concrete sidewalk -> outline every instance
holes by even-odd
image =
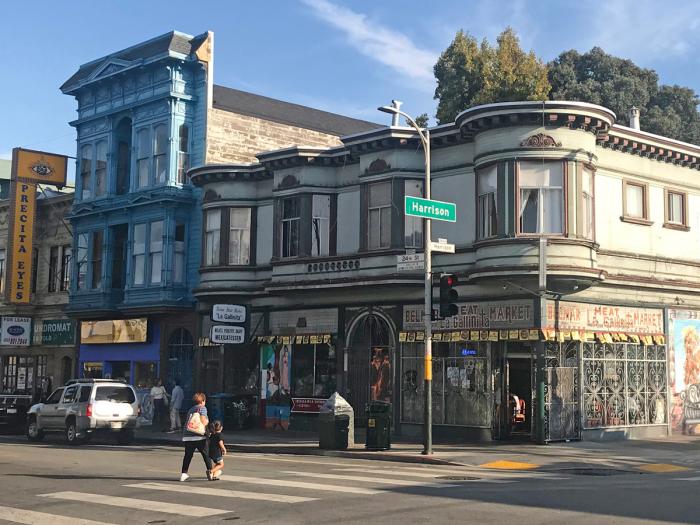
[[[460,466],[481,467],[514,470],[556,470],[570,468],[594,468],[635,469],[652,472],[665,472],[688,469],[700,469],[700,436],[675,436],[661,440],[628,440],[605,442],[580,442],[558,443],[541,446],[531,443],[502,442],[434,444],[432,456],[421,455],[423,447],[420,443],[398,439],[385,451],[367,451],[364,446],[364,432],[360,429],[356,430],[356,444],[346,450],[325,450],[319,448],[317,434],[313,432],[271,431],[253,429],[236,432],[224,432],[226,447],[233,452],[308,455]],[[178,445],[181,441],[181,434],[154,432],[147,427],[137,430],[136,438],[138,442],[165,445]]]

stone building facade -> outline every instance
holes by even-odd
[[[457,222],[433,221],[433,240],[444,238],[456,246],[455,254],[434,254],[433,271],[453,274],[459,281],[458,315],[433,322],[433,417],[437,435],[484,439],[542,435],[546,441],[668,435],[674,428],[687,429],[700,422],[700,359],[698,313],[700,309],[700,183],[700,148],[616,124],[612,111],[588,103],[558,102],[494,104],[467,109],[452,123],[432,128],[432,199],[457,203]],[[365,404],[371,400],[391,401],[395,432],[419,435],[423,417],[423,271],[397,269],[397,257],[424,249],[422,221],[404,214],[404,197],[423,195],[423,153],[416,133],[410,128],[388,127],[344,137],[340,146],[290,148],[257,154],[258,163],[226,166],[207,165],[190,170],[191,181],[205,193],[203,213],[241,218],[223,237],[204,237],[204,247],[224,252],[223,264],[213,265],[203,258],[197,290],[202,338],[212,331],[211,311],[214,304],[242,304],[250,307],[250,338],[243,347],[224,347],[229,360],[223,378],[227,390],[239,389],[241,381],[257,384],[267,425],[311,425],[322,400],[337,389],[353,405],[358,424],[363,424]],[[538,278],[540,263],[546,267],[546,288],[541,290]],[[535,417],[538,406],[543,406],[544,420]]]
[[[0,344],[0,357],[1,393],[29,393],[37,399],[49,392],[51,387],[61,384],[74,376],[75,362],[75,323],[65,315],[71,279],[72,233],[67,219],[73,200],[73,193],[62,194],[45,188],[38,195],[34,237],[34,268],[31,281],[31,305],[13,305],[5,302],[4,293],[0,309],[0,315],[5,325],[17,321],[17,325],[29,330],[28,344],[20,346]],[[0,290],[4,291],[7,284],[6,265],[7,255],[9,199],[0,200]]]

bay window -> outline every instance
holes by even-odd
[[[228,265],[248,265],[250,262],[250,242],[251,212],[251,208],[231,208],[229,211],[229,218],[230,222],[229,235]]]
[[[132,271],[133,277],[133,285],[138,286],[149,284],[158,284],[162,282],[163,249],[164,221],[160,220],[147,223],[143,223],[135,224],[133,230],[133,242],[132,255],[133,267]]]
[[[593,181],[594,174],[591,169],[584,167],[582,171],[581,184],[582,187],[581,192],[582,197],[581,208],[581,212],[582,236],[587,239],[594,239],[594,204]]]
[[[150,282],[152,284],[160,284],[162,279],[163,241],[163,220],[160,221],[155,221],[150,223],[149,250]]]
[[[215,266],[220,264],[220,241],[221,219],[221,210],[206,210],[205,229],[205,238],[204,261],[205,266]]]
[[[91,282],[91,289],[96,290],[101,288],[102,278],[103,246],[104,235],[102,231],[95,231],[92,235],[91,260],[91,271],[92,275]]]
[[[477,217],[478,239],[486,239],[495,236],[497,232],[497,166],[495,165],[477,172]]]
[[[68,291],[70,283],[71,270],[70,270],[72,258],[72,247],[69,245],[65,245],[62,247],[61,264],[60,287],[60,291]]]
[[[648,220],[648,202],[647,193],[648,189],[646,185],[634,182],[623,181],[623,217],[644,221]]]
[[[564,178],[563,161],[522,161],[519,165],[519,217],[520,233],[543,234],[564,234],[563,220]]]
[[[330,243],[330,217],[331,197],[328,195],[312,195],[311,252],[311,256],[325,256],[329,255]]]
[[[189,168],[189,130],[187,125],[183,124],[179,126],[178,157],[178,183],[183,184],[186,182],[186,173]]]
[[[406,248],[410,248],[419,249],[423,248],[423,219],[419,217],[405,215],[404,222],[404,242]],[[405,196],[422,197],[423,193],[423,182],[415,180],[406,180],[404,183],[404,190]]]
[[[137,159],[136,163],[137,179],[137,188],[143,188],[149,186],[150,172],[150,130],[146,128],[147,129],[142,129],[137,132]]]
[[[103,140],[98,142],[96,146],[95,173],[95,197],[104,196],[107,191],[107,141]]]
[[[281,238],[281,257],[286,258],[291,257],[295,257],[299,256],[300,224],[301,219],[300,212],[300,203],[299,198],[286,198],[282,200],[281,231],[280,240]]]
[[[77,248],[76,271],[77,279],[76,286],[77,290],[82,290],[86,289],[87,285],[88,259],[89,233],[82,233],[78,235],[77,242]]]
[[[669,190],[665,190],[665,225],[669,227],[673,227],[678,229],[682,229],[688,226],[687,220],[686,201],[687,201],[686,194],[681,192]]]
[[[391,222],[392,200],[391,182],[369,184],[368,191],[368,248],[371,250],[389,248],[391,244]]]
[[[134,225],[133,236],[133,285],[141,285],[145,284],[146,247],[146,240],[147,224],[143,223]]]
[[[185,224],[176,224],[175,230],[174,249],[173,274],[173,282],[179,284],[184,283],[185,269]]]
[[[58,279],[59,257],[59,246],[51,246],[49,252],[49,271],[48,292],[52,293],[57,291],[59,278]]]
[[[4,293],[5,279],[5,268],[6,250],[2,249],[0,252],[0,294]]]
[[[168,178],[167,153],[168,138],[167,127],[165,124],[159,124],[154,129],[154,169],[155,185],[162,185],[166,183]]]
[[[82,200],[88,199],[92,197],[92,145],[83,145],[80,151],[80,173],[81,195]]]

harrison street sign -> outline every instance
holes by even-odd
[[[405,215],[413,216],[452,222],[456,222],[456,204],[447,202],[432,200],[410,196],[405,196]]]

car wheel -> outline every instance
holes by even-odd
[[[82,443],[82,439],[78,437],[78,430],[75,421],[69,420],[66,425],[65,435],[66,437],[66,441],[71,445],[78,445]]]
[[[44,438],[45,434],[43,430],[41,430],[36,420],[37,419],[33,419],[28,422],[27,429],[27,437],[29,441],[40,441]]]
[[[117,440],[118,444],[123,445],[129,445],[133,443],[134,437],[134,432],[131,430],[123,430],[118,433]]]

